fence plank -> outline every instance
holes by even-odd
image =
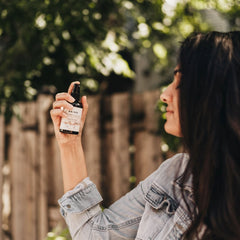
[[[35,104],[30,103],[26,104],[19,104],[20,116],[22,116],[22,122],[20,122],[15,116],[12,120],[11,127],[11,148],[9,154],[11,169],[12,205],[12,230],[13,240],[27,240],[36,239],[36,191],[35,193],[36,185],[35,165],[36,145],[36,131],[28,130],[23,131],[23,125],[25,129],[27,125],[24,125],[24,121],[27,117],[29,112],[35,112]]]
[[[48,207],[48,230],[51,230],[57,227],[61,227],[63,228],[67,226],[65,225],[62,217],[59,210],[59,206],[57,202],[59,198],[63,195],[64,191],[63,190],[63,186],[62,173],[60,161],[60,152],[54,135],[48,135],[47,140],[47,145],[46,150],[47,154],[46,158],[47,172],[47,183],[48,181],[47,189],[48,195],[47,193]],[[58,211],[55,210],[58,209]]]
[[[22,193],[21,185],[24,186],[24,184],[23,180],[20,175],[19,177],[18,171],[22,173],[22,166],[23,166],[19,159],[20,151],[20,144],[18,144],[22,142],[22,134],[18,134],[21,132],[21,125],[19,121],[16,117],[13,117],[11,121],[11,130],[10,135],[11,133],[10,145],[11,147],[9,152],[9,156],[11,172],[11,196],[12,208],[11,225],[12,236],[14,240],[17,239],[18,233],[21,231],[19,230],[24,231],[24,229],[22,225],[23,221],[18,224],[19,220],[23,216],[24,212],[24,210],[22,206],[19,208],[17,204],[17,201],[23,203],[25,199]],[[20,234],[20,238],[21,240],[21,236]],[[16,192],[19,191],[20,193]]]
[[[47,154],[46,158],[47,172],[47,180],[48,184],[47,188],[48,194],[48,205],[52,206],[57,205],[57,202],[59,198],[63,195],[63,183],[61,166],[60,157],[60,152],[54,135],[48,135],[47,138],[46,150]]]
[[[59,210],[59,206],[49,206],[48,209],[48,216],[49,220],[48,221],[49,227],[49,231],[52,231],[50,230],[58,228],[62,229],[66,228],[66,224],[63,218],[60,214]],[[44,240],[43,238],[42,240]]]
[[[26,219],[25,224],[28,225],[26,234],[28,235],[23,239],[37,239],[37,221],[36,210],[37,206],[36,204],[37,200],[36,191],[37,187],[36,183],[37,179],[36,156],[35,157],[37,146],[37,135],[36,131],[33,131],[29,130],[24,133],[25,137],[24,141],[26,145],[26,152],[25,156],[27,163],[26,170],[25,174],[23,171],[23,176],[25,179],[26,183],[26,206],[25,213]]]
[[[98,189],[100,189],[101,183],[101,149],[100,128],[100,115],[101,117],[100,108],[100,96],[95,96],[93,97],[89,97],[88,100],[89,110],[84,129],[83,140],[83,146],[85,154],[87,166],[88,174],[92,181],[97,185]]]
[[[160,137],[156,135],[158,128],[158,116],[155,109],[155,106],[160,94],[158,91],[145,92],[147,93],[138,94],[133,97],[133,112],[139,116],[142,116],[141,120],[143,124],[137,124],[144,127],[135,130],[133,139],[134,139],[135,150],[134,161],[134,172],[138,182],[146,178],[150,174],[159,166],[162,161],[162,157],[160,149]]]
[[[101,154],[102,160],[101,158],[102,170],[102,192],[104,201],[103,203],[104,207],[108,207],[113,201],[111,195],[111,190],[110,192],[113,175],[108,172],[112,169],[109,163],[111,161],[109,160],[113,158],[113,139],[112,118],[111,107],[112,103],[111,98],[110,96],[104,98],[104,102],[102,112],[104,120],[102,136],[101,149]]]
[[[3,227],[2,229],[3,221],[2,217],[3,207],[2,197],[3,195],[3,172],[4,156],[4,146],[5,146],[4,142],[5,134],[4,117],[3,115],[0,115],[0,239],[3,239]]]
[[[111,108],[112,116],[112,131],[107,138],[108,148],[112,149],[109,153],[107,160],[106,178],[108,179],[108,183],[110,202],[115,201],[124,194],[129,191],[129,180],[131,172],[130,160],[129,151],[129,129],[130,113],[129,94],[125,93],[115,94],[112,98]]]
[[[45,238],[48,231],[48,197],[47,195],[48,191],[48,187],[47,175],[48,177],[47,168],[47,153],[46,149],[47,143],[47,131],[48,127],[47,123],[49,119],[49,110],[52,104],[53,100],[51,96],[39,95],[37,100],[38,112],[38,128],[39,136],[38,140],[39,144],[39,171],[38,204],[38,240],[41,240]]]

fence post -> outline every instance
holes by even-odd
[[[37,101],[38,134],[38,141],[39,145],[38,146],[39,167],[39,171],[38,194],[38,206],[37,210],[38,214],[38,240],[41,240],[45,238],[48,231],[48,191],[47,160],[47,128],[48,124],[47,124],[49,117],[49,111],[53,101],[52,96],[43,95],[39,95]]]
[[[48,211],[48,224],[49,222],[48,229],[52,230],[57,227],[65,228],[66,226],[64,220],[61,215],[59,210],[59,206],[57,201],[63,194],[64,193],[63,188],[62,169],[61,168],[60,153],[58,145],[55,136],[54,129],[52,121],[48,121],[47,138],[47,150],[46,148],[47,154],[46,158],[47,172],[47,183]]]
[[[36,239],[37,226],[36,217],[36,191],[35,193],[36,185],[36,148],[37,144],[36,139],[36,122],[36,105],[33,101],[32,103],[19,103],[17,106],[19,110],[21,120],[17,119],[17,117],[12,117],[10,132],[10,138],[9,157],[11,169],[11,191],[12,193],[11,198],[12,206],[11,225],[13,240],[29,240]]]
[[[88,97],[88,101],[89,109],[84,129],[83,134],[83,146],[86,159],[88,174],[92,181],[97,185],[98,189],[100,189],[101,185],[101,150],[100,127],[100,119],[101,115],[100,108],[100,96],[90,96],[92,97]]]
[[[108,192],[110,203],[116,200],[123,195],[129,191],[130,185],[129,179],[131,174],[131,168],[129,150],[129,137],[130,115],[130,103],[129,105],[130,98],[128,93],[122,93],[111,96],[111,101],[105,104],[110,104],[110,114],[112,117],[112,123],[110,126],[108,121],[105,125],[108,132],[105,140],[106,142],[106,150],[104,149],[106,161],[106,167],[104,166],[106,173],[106,178],[109,190]]]
[[[157,91],[152,91],[134,95],[133,98],[133,114],[138,114],[136,115],[142,116],[140,122],[141,120],[140,128],[135,129],[134,136],[134,144],[136,150],[134,156],[134,169],[136,178],[138,182],[144,179],[154,171],[159,166],[162,161],[161,149],[160,144],[160,137],[156,135],[158,128],[158,117],[155,109],[157,101],[159,98],[160,93],[157,89]]]
[[[3,239],[3,230],[2,226],[3,222],[2,220],[3,212],[3,203],[2,199],[3,193],[3,171],[4,157],[5,159],[4,152],[5,146],[4,142],[5,134],[4,120],[4,116],[2,115],[0,115],[0,197],[1,195],[0,200],[0,239]]]

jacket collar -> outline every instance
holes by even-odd
[[[181,191],[182,189],[184,193],[190,201],[194,203],[193,190],[192,179],[192,175],[190,175],[190,177],[183,183],[182,184],[183,174],[180,175],[180,176],[173,181],[172,182],[173,187],[175,187]]]

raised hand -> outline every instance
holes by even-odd
[[[86,96],[83,96],[81,100],[83,105],[82,118],[81,116],[80,130],[78,135],[68,134],[61,133],[59,130],[62,117],[66,117],[67,115],[65,111],[66,110],[71,110],[73,107],[70,103],[74,102],[74,99],[70,94],[72,90],[75,83],[80,84],[80,82],[76,81],[71,83],[68,89],[68,92],[64,92],[56,94],[55,101],[54,101],[52,110],[50,112],[51,117],[54,125],[54,129],[57,140],[59,144],[59,145],[69,143],[77,142],[81,140],[83,126],[84,126],[85,121],[88,109],[88,106]]]

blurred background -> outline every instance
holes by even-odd
[[[87,125],[90,130],[85,132],[86,151],[93,164],[90,168],[91,175],[96,176],[96,182],[106,199],[106,206],[130,189],[159,165],[165,159],[181,149],[180,140],[168,135],[163,130],[165,106],[158,101],[160,92],[173,80],[173,70],[177,62],[176,58],[181,41],[193,32],[222,31],[240,30],[240,0],[136,0],[132,1],[120,0],[93,0],[83,1],[71,0],[67,1],[57,0],[0,0],[0,109],[1,113],[0,170],[0,190],[2,198],[0,223],[2,227],[0,239],[27,239],[24,233],[32,239],[68,239],[64,224],[58,227],[59,217],[56,212],[57,206],[56,199],[61,196],[61,188],[53,195],[54,190],[61,180],[55,178],[59,159],[49,116],[49,112],[54,96],[57,92],[66,91],[70,83],[76,80],[80,80],[82,94],[89,96],[89,102],[93,110],[89,117]],[[127,167],[125,178],[127,187],[117,194],[104,189],[105,183],[112,179],[107,170],[102,168],[103,163],[110,168]],[[22,152],[22,161],[29,158],[27,168],[31,175],[25,192],[20,190],[25,183],[22,175],[26,175],[25,169],[19,170],[23,166],[18,159]],[[19,204],[30,200],[32,211],[25,217],[36,225],[30,232],[26,222],[19,224],[23,218],[26,206]],[[136,158],[152,156],[153,165],[147,172],[141,163],[137,168]],[[42,187],[47,180],[51,182],[56,181],[56,185],[49,187]],[[51,223],[48,205],[55,206],[52,210],[54,217]],[[92,144],[97,150],[95,156],[90,153]],[[121,183],[121,179],[112,184],[113,189]],[[148,149],[146,142],[148,138],[152,141]],[[122,161],[121,153],[129,163]],[[22,192],[26,195],[21,197],[17,196]],[[52,145],[51,150],[43,150]],[[119,139],[127,140],[122,144]],[[13,210],[15,205],[17,209],[15,214]],[[48,168],[47,173],[41,170]],[[116,165],[116,161],[124,165]],[[30,154],[25,148],[31,149]],[[142,150],[146,146],[146,152]]]

